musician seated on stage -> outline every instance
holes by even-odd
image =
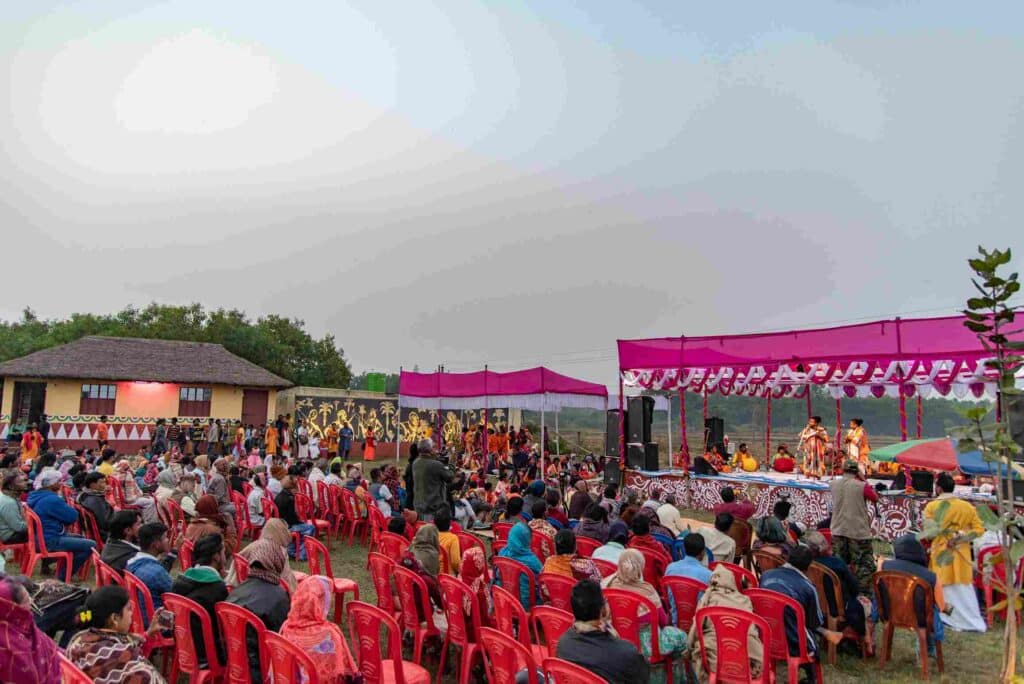
[[[789,452],[785,444],[779,444],[775,455],[772,462],[772,467],[776,472],[785,473],[791,473],[795,468],[796,464],[795,460]]]
[[[746,443],[739,444],[738,449],[731,462],[733,469],[739,469],[745,472],[755,472],[759,469],[759,464],[756,458],[749,451]]]

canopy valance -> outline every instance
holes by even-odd
[[[465,373],[434,372],[428,373],[401,371],[399,388],[400,402],[403,407],[430,409],[477,409],[488,406],[539,411],[544,410],[556,410],[562,407],[607,409],[607,386],[561,375],[542,366],[513,372],[497,372],[488,370]]]

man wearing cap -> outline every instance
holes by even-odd
[[[872,595],[872,575],[877,568],[873,552],[872,533],[867,502],[878,502],[878,494],[870,484],[860,479],[858,461],[846,461],[842,477],[829,483],[833,501],[831,524],[834,554],[849,565],[858,582],[861,594]]]
[[[61,488],[62,480],[58,470],[44,472],[41,476],[37,489],[30,494],[27,501],[28,505],[40,518],[42,525],[44,540],[49,551],[70,551],[73,555],[72,571],[76,572],[90,557],[96,543],[80,536],[66,533],[64,526],[74,524],[78,519],[78,512],[66,502],[57,492]]]

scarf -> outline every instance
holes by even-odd
[[[734,576],[726,567],[719,565],[713,570],[708,586],[698,602],[697,611],[703,608],[721,606],[733,608],[747,612],[753,612],[751,600],[739,591]],[[748,635],[748,651],[751,668],[756,677],[763,668],[763,646],[755,630],[751,630]],[[713,627],[708,622],[704,631],[705,641],[708,646],[708,660],[710,669],[714,671],[717,661],[717,646]],[[698,644],[697,628],[698,624],[695,620],[689,632],[687,643]],[[695,669],[702,670],[699,657],[695,662]],[[703,673],[698,671],[698,677]]]
[[[499,556],[511,558],[525,564],[535,573],[540,573],[542,569],[541,563],[531,549],[530,545],[532,533],[531,529],[525,524],[520,522],[515,524],[510,531],[506,545],[499,553]]]
[[[439,534],[437,528],[432,524],[426,524],[419,528],[415,534],[409,548],[416,560],[428,574],[437,577],[440,571],[439,554]]]
[[[172,469],[166,469],[157,476],[156,482],[160,486],[172,490],[176,488],[179,482],[179,478]]]
[[[401,484],[397,468],[393,465],[390,465],[385,468],[383,475],[382,482],[394,496],[398,497],[398,491],[401,487]]]
[[[250,544],[246,549],[248,559],[250,563],[249,576],[254,577],[275,585],[279,584],[283,572],[286,565],[287,558],[284,548],[268,540],[260,539]]]
[[[483,550],[473,545],[463,554],[460,565],[459,578],[480,598],[480,606],[483,612],[482,619],[493,611],[493,603],[489,588],[491,578]],[[470,607],[466,605],[465,610],[469,613]]]
[[[13,583],[12,579],[0,581],[0,643],[5,647],[0,649],[0,681],[15,681],[27,684],[40,684],[60,681],[57,645],[36,626],[30,609],[18,603],[19,590]]]
[[[341,676],[350,675],[355,671],[354,661],[340,629],[326,619],[331,607],[333,588],[329,578],[315,574],[303,581],[293,596],[288,616],[280,630],[281,635],[306,652],[315,665],[320,681],[337,682]]]
[[[603,588],[622,589],[634,592],[652,601],[657,606],[661,606],[661,598],[654,586],[643,579],[643,572],[645,564],[645,558],[640,552],[633,549],[627,549],[619,556],[618,570],[602,581]]]
[[[282,519],[267,519],[259,539],[269,541],[278,545],[284,550],[291,542],[291,536],[287,526]],[[284,568],[281,574],[281,578],[289,587],[289,591],[293,593],[297,590],[297,581],[291,569],[286,556]],[[252,553],[251,548],[254,541],[236,554],[247,560],[252,560]],[[238,584],[237,579],[236,569],[233,565],[226,582],[234,586]]]

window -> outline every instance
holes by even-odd
[[[111,416],[116,414],[115,408],[116,396],[116,384],[83,384],[80,403],[80,415],[104,415]]]
[[[206,417],[210,416],[210,407],[212,391],[209,387],[188,387],[182,386],[179,392],[179,408],[178,415],[183,416]]]

